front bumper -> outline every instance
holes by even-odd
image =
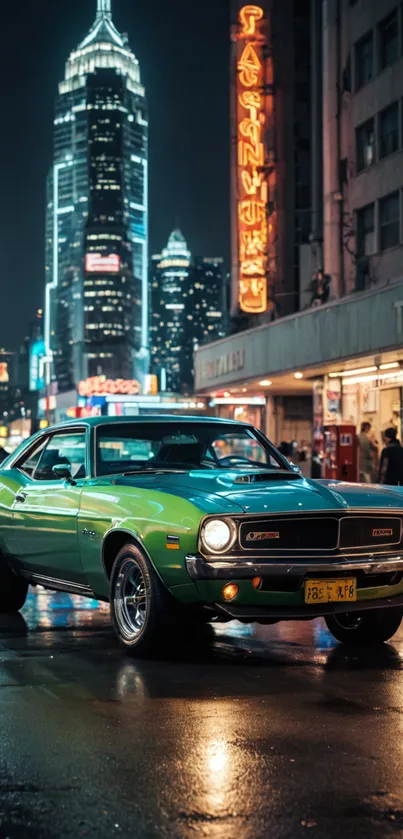
[[[321,557],[316,559],[296,558],[284,560],[240,559],[205,559],[200,556],[186,556],[186,566],[189,575],[196,585],[201,601],[213,609],[226,620],[236,619],[246,623],[252,622],[271,623],[280,620],[311,619],[329,614],[393,607],[403,609],[403,554],[376,555],[339,555],[333,558]],[[317,604],[305,604],[304,599],[304,580],[308,578],[334,577],[352,575],[365,582],[365,587],[358,585],[356,602],[336,602]],[[232,580],[238,583],[239,591],[235,599],[229,602],[224,600],[222,594],[223,584]],[[262,577],[267,584],[257,591],[252,584],[253,577]],[[381,580],[381,575],[389,575],[389,581]]]
[[[313,575],[362,572],[368,575],[374,575],[403,572],[403,554],[388,554],[390,555],[357,556],[339,555],[333,559],[326,558],[293,560],[269,561],[242,559],[236,561],[219,559],[207,560],[200,556],[187,556],[185,560],[188,573],[192,581],[253,579],[258,576],[265,577],[288,576],[300,578]]]

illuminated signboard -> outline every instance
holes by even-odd
[[[0,365],[0,383],[8,383],[9,381],[8,364],[4,362],[3,364],[3,361]]]
[[[265,312],[270,306],[270,293],[275,281],[276,267],[276,231],[275,200],[276,174],[274,163],[273,98],[273,66],[269,48],[269,37],[268,22],[261,7],[248,4],[240,10],[237,40],[237,170],[238,216],[239,306],[242,311],[255,314]]]
[[[32,344],[30,348],[29,375],[29,388],[31,392],[42,390],[45,386],[45,381],[43,367],[43,359],[45,355],[45,345],[43,340],[39,339]]]
[[[87,273],[118,273],[120,270],[120,257],[116,254],[105,256],[95,253],[87,253],[85,261],[85,269]]]
[[[135,395],[139,394],[141,390],[141,386],[139,382],[135,380],[115,379],[117,380],[108,379],[103,376],[96,376],[80,382],[78,386],[78,392],[81,397],[103,396],[112,395]]]

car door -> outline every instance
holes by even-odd
[[[87,430],[83,428],[58,432],[48,437],[38,456],[35,452],[27,462],[23,461],[17,465],[26,479],[15,497],[12,512],[11,532],[7,541],[12,554],[28,573],[43,575],[67,582],[84,583],[84,576],[78,549],[77,524],[81,493],[87,474]],[[73,480],[59,479],[52,470],[57,465],[69,466]],[[32,470],[32,461],[36,459]]]

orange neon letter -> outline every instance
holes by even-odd
[[[264,12],[262,8],[255,5],[246,5],[240,11],[239,18],[242,25],[242,34],[245,36],[254,35],[256,31],[256,23],[262,19],[264,15]]]
[[[238,149],[238,158],[240,166],[247,166],[262,167],[264,164],[264,146],[261,142],[255,146],[244,141],[240,141]]]
[[[259,75],[262,69],[262,65],[252,43],[246,44],[238,64],[238,68],[240,72],[240,80],[244,87],[252,87],[257,85],[259,81]]]
[[[262,222],[265,218],[265,204],[262,202],[248,200],[246,201],[242,201],[239,205],[239,215],[240,221],[249,226],[255,225],[259,222]]]
[[[246,195],[257,195],[260,189],[260,199],[266,203],[268,195],[267,184],[264,179],[264,173],[258,173],[255,169],[252,174],[245,170],[243,170],[241,174],[242,185]]]

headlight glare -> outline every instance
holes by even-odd
[[[202,541],[204,546],[210,551],[218,553],[222,552],[228,548],[233,540],[234,530],[227,521],[219,519],[211,519],[204,524],[202,532]]]

